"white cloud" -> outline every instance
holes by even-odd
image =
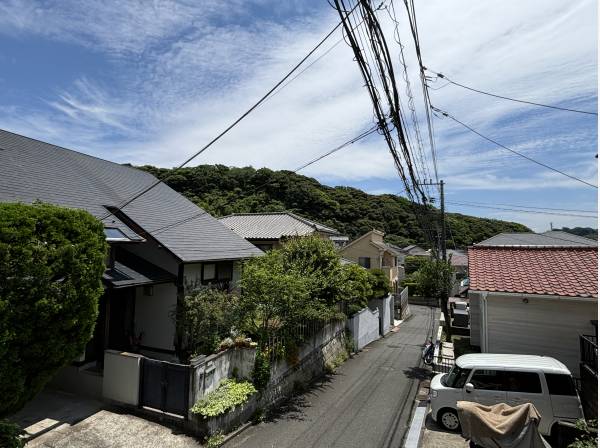
[[[118,161],[176,166],[227,126],[295,64],[338,21],[335,11],[303,2],[268,2],[172,1],[99,3],[90,1],[36,2],[29,0],[8,0],[0,5],[0,33],[18,35],[31,33],[78,44],[109,55],[116,69],[115,86],[105,90],[95,79],[80,79],[71,87],[45,99],[62,114],[52,117],[31,111],[19,125],[23,128],[39,126],[62,143]],[[416,2],[424,64],[471,86],[511,96],[542,102],[592,107],[597,95],[596,4],[591,0],[569,2],[500,0],[484,2],[435,0]],[[350,50],[343,42],[301,76],[240,123],[233,131],[193,162],[292,169],[353,137],[372,124],[371,106]],[[589,162],[596,136],[593,119],[541,111],[516,122],[514,118],[533,109],[448,86],[431,92],[434,104],[504,144],[591,181],[596,178],[596,165]],[[511,155],[447,120],[435,119],[440,174],[452,189],[463,191],[536,191],[549,187],[575,189],[579,185]],[[397,175],[382,139],[375,135],[309,167],[304,174],[341,183],[372,179],[392,179]],[[422,133],[426,131],[413,51],[403,8],[397,7]],[[387,15],[381,12],[392,49],[397,53]],[[265,3],[273,15],[257,17],[253,8]],[[396,77],[404,94],[399,66]],[[3,123],[11,122],[0,112]],[[442,87],[443,79],[431,85]],[[335,42],[332,38],[323,51]]]

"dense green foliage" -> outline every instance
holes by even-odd
[[[92,335],[98,311],[98,300],[103,291],[101,280],[105,267],[107,248],[102,224],[85,211],[68,209],[45,204],[6,204],[0,204],[0,360],[0,398],[0,415],[15,411],[40,391],[58,370],[81,354]]]
[[[191,409],[192,413],[200,415],[205,418],[216,417],[232,410],[237,406],[246,402],[251,395],[257,391],[253,384],[247,381],[239,382],[233,379],[223,379],[220,383],[217,389],[211,392],[205,397],[197,402]]]
[[[252,377],[253,383],[258,390],[263,390],[267,385],[269,381],[270,377],[270,372],[271,366],[269,360],[268,353],[262,350],[257,350],[255,358],[254,367],[252,373]]]
[[[572,228],[564,227],[561,230],[568,233],[595,240],[599,239],[598,238],[598,230],[590,227],[576,227]]]
[[[423,256],[406,256],[404,260],[405,275],[409,275],[417,271],[428,258]]]
[[[349,316],[353,315],[367,306],[369,298],[372,296],[373,292],[371,285],[371,277],[369,271],[355,264],[347,264],[342,267],[342,279],[347,288],[344,300],[347,302],[347,312]]]
[[[141,168],[153,174],[215,216],[223,216],[233,213],[278,211],[289,210],[335,228],[353,239],[375,228],[384,231],[388,242],[402,246],[415,243],[428,247],[421,228],[414,214],[414,209],[407,199],[391,194],[371,195],[352,187],[331,187],[320,184],[317,180],[287,171],[274,171],[265,168],[257,170],[250,167],[240,168],[231,168],[221,165],[203,165],[191,168],[169,169],[146,166]],[[446,219],[457,247],[464,247],[483,240],[501,232],[528,231],[529,229],[521,224],[450,213]],[[448,241],[450,248],[453,241]]]
[[[303,320],[322,321],[335,317],[337,313],[335,305],[343,299],[345,288],[343,282],[340,258],[331,242],[317,237],[292,238],[279,250],[273,250],[262,256],[247,261],[244,265],[241,282],[242,292],[240,300],[240,323],[242,331],[258,339],[259,344],[267,340],[268,335],[274,332],[292,328]]]
[[[185,354],[187,358],[197,355],[214,353],[219,347],[220,342],[231,335],[231,332],[237,321],[237,311],[238,297],[216,289],[204,288],[185,298],[179,312],[181,313],[179,321],[182,325],[184,334]]]
[[[0,420],[0,447],[5,448],[21,448],[25,446],[25,441],[20,436],[23,432],[18,425],[12,422],[5,420]]]
[[[379,269],[373,269],[369,271],[369,273],[372,293],[371,294],[370,299],[375,299],[384,297],[388,295],[391,291],[390,282],[388,277],[383,270]]]

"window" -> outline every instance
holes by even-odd
[[[461,388],[465,385],[467,379],[472,370],[468,369],[463,369],[456,365],[455,365],[449,373],[443,379],[443,383],[446,387]]]
[[[358,260],[358,264],[363,267],[369,269],[370,269],[371,265],[371,261],[370,257],[359,257]]]
[[[108,241],[122,240],[129,241],[129,238],[120,230],[116,228],[105,228],[104,231],[105,236]]]
[[[231,262],[222,262],[218,264],[217,269],[217,276],[218,280],[223,281],[230,280],[232,279],[233,267],[233,263]]]
[[[540,393],[542,392],[539,374],[535,372],[528,372],[507,371],[501,372],[504,377],[504,390],[511,392],[534,393]]]
[[[502,390],[503,386],[503,382],[502,373],[495,370],[476,370],[473,375],[470,381],[473,385],[475,389],[482,390]]]
[[[570,375],[558,374],[550,374],[546,373],[545,376],[549,391],[549,395],[563,395],[574,396],[576,395],[576,391],[572,377]]]
[[[208,264],[207,262],[207,264],[203,264],[202,269],[202,281],[205,282],[211,281],[216,279],[216,264],[212,263]]]
[[[143,292],[144,296],[153,296],[153,286],[151,285],[145,285],[143,288]]]

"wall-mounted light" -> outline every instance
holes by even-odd
[[[523,298],[522,301],[524,304],[530,303],[529,302],[528,298]]]

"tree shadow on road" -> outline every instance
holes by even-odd
[[[305,409],[311,406],[309,401],[310,397],[318,394],[331,387],[330,384],[333,380],[333,375],[328,374],[315,381],[301,390],[299,390],[292,396],[288,398],[279,406],[268,413],[265,417],[263,421],[272,423],[289,420],[304,421],[306,416]]]
[[[423,380],[430,379],[432,375],[431,371],[427,369],[419,367],[411,367],[407,369],[403,371],[403,372],[407,378],[414,379]]]

